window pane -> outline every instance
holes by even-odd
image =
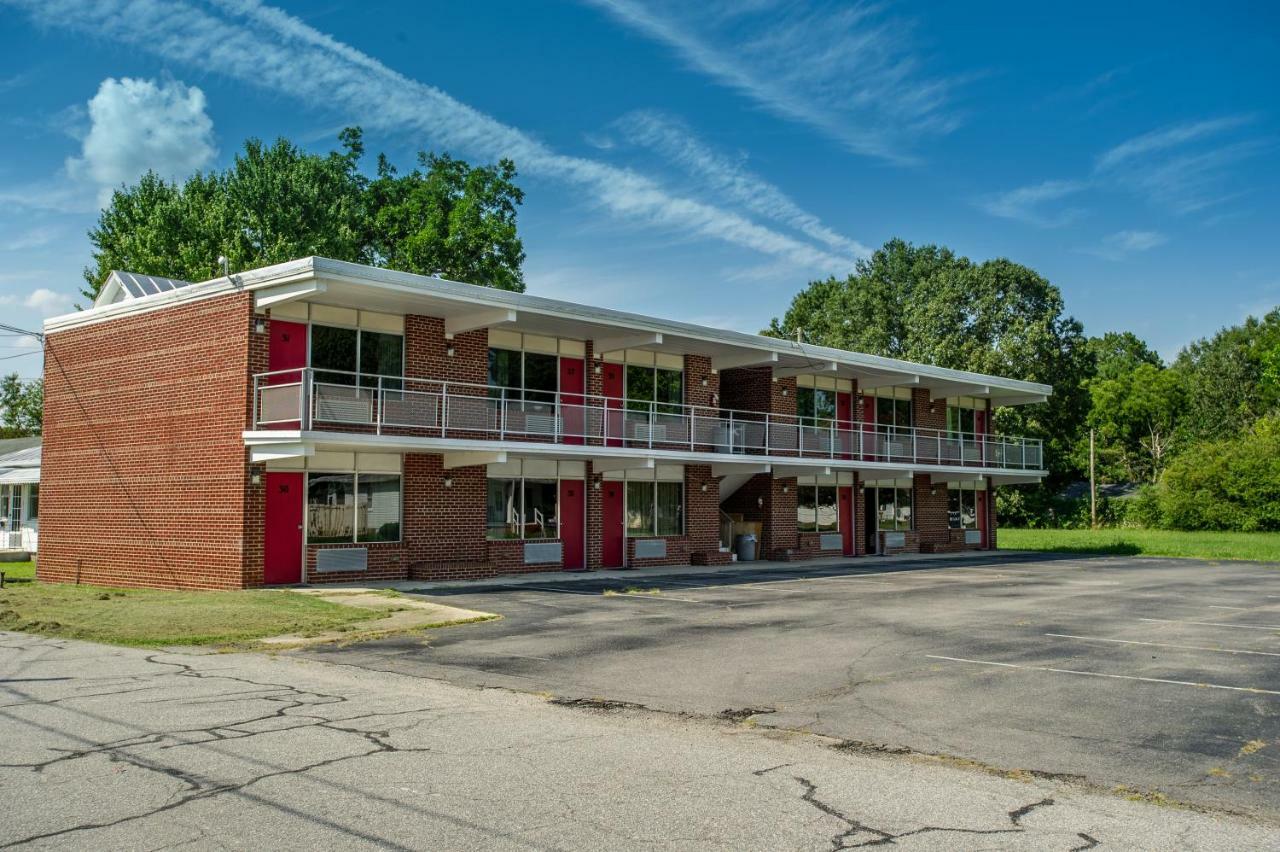
[[[520,501],[519,480],[507,479],[488,479],[487,484],[487,539],[512,539],[520,537]]]
[[[524,379],[525,399],[529,401],[554,404],[558,383],[558,360],[555,355],[536,353],[524,353]]]
[[[29,517],[34,519],[38,517],[39,489],[39,485],[32,485],[30,488],[29,507],[28,512]]]
[[[797,415],[802,418],[802,422],[808,422],[808,418],[812,417],[814,410],[814,388],[801,387],[796,389],[796,405]]]
[[[902,428],[910,427],[913,422],[913,408],[911,400],[901,399],[895,399],[895,425]]]
[[[654,482],[626,482],[626,524],[628,536],[653,536],[655,527],[654,510]]]
[[[317,381],[339,384],[355,384],[355,375],[349,375],[358,372],[357,345],[358,332],[353,329],[339,328],[313,324],[310,331],[311,339],[311,366],[320,371],[340,371],[327,373],[322,372],[317,375]]]
[[[360,373],[364,375],[361,383],[372,387],[378,384],[374,376],[391,376],[398,377],[403,374],[403,338],[399,335],[364,331],[359,333],[360,347]],[[391,383],[383,380],[383,388],[399,387],[398,383]]]
[[[811,532],[817,530],[817,515],[816,488],[809,486],[802,486],[797,489],[797,527],[800,532]]]
[[[679,535],[683,533],[683,483],[677,482],[657,482],[656,486],[657,492],[657,535]]]
[[[836,395],[834,391],[816,388],[813,392],[813,412],[818,421],[818,425],[829,426],[836,416]]]
[[[654,368],[632,365],[627,365],[626,370],[626,396],[628,400],[637,401],[628,403],[627,407],[634,410],[647,411],[650,407],[645,403],[655,400],[655,381]]]
[[[912,527],[912,491],[908,488],[897,488],[896,493],[896,529],[909,531]]]
[[[357,541],[400,541],[401,495],[401,477],[397,474],[359,474],[357,478]]]
[[[878,510],[878,529],[891,530],[895,528],[895,510],[894,501],[895,489],[889,488],[880,488],[876,490]]]
[[[353,474],[339,474],[311,473],[308,478],[308,536],[308,543],[352,542],[354,538],[355,500]]]
[[[893,425],[894,411],[894,400],[890,398],[880,397],[876,397],[876,422],[880,425],[889,426]]]
[[[488,383],[491,387],[504,388],[519,388],[521,384],[520,372],[521,352],[499,349],[490,349],[488,354],[489,358]]]
[[[531,539],[556,538],[558,534],[557,525],[557,506],[558,488],[555,480],[524,480],[524,538]]]
[[[962,528],[961,499],[961,489],[948,489],[948,523],[949,527],[955,529]]]
[[[977,529],[976,496],[976,491],[972,489],[966,489],[960,492],[961,498],[961,517],[963,528],[968,529]]]
[[[837,531],[839,527],[839,521],[837,505],[837,488],[833,486],[819,486],[816,490],[817,494],[816,505],[817,527],[818,531],[825,532]]]
[[[683,371],[658,369],[656,375],[655,399],[661,403],[667,403],[667,406],[659,406],[658,410],[670,413],[679,413],[679,407],[683,402]]]

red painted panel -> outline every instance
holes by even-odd
[[[854,504],[852,487],[839,487],[838,494],[839,523],[843,541],[843,554],[850,557],[855,554],[854,543]]]
[[[854,436],[852,432],[853,425],[852,408],[852,393],[837,392],[836,399],[837,438],[842,458],[849,459],[851,456],[850,452],[853,448]]]
[[[585,483],[581,480],[562,480],[560,484],[559,499],[559,532],[562,543],[563,566],[564,570],[580,570],[585,568],[584,550],[585,546],[584,536],[585,510]]]
[[[561,415],[564,425],[563,444],[582,444],[586,421],[584,405],[585,379],[584,359],[564,358],[559,359],[560,378],[559,382],[561,406]]]
[[[610,436],[606,442],[607,446],[623,446],[624,416],[622,412],[624,391],[624,365],[613,363],[603,363],[602,368],[602,393],[606,398],[606,407],[609,411],[606,417],[606,434]]]
[[[975,432],[979,439],[979,458],[985,461],[986,457],[986,444],[982,439],[988,432],[989,417],[987,412],[983,410],[975,410]]]
[[[291,472],[267,472],[265,476],[264,582],[268,584],[285,584],[301,582],[304,495],[303,490],[303,474]]]
[[[301,371],[307,366],[307,355],[308,325],[301,323],[278,320],[271,320],[270,327],[268,362],[268,370],[274,374],[267,379],[267,384],[272,385],[294,383],[302,381],[303,375]],[[301,425],[298,421],[269,424],[266,428],[283,429],[296,429]]]
[[[622,567],[624,559],[624,483],[620,481],[603,481],[601,490],[602,504],[602,566],[608,568]]]

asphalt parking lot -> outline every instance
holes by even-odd
[[[435,633],[305,652],[329,661],[476,686],[499,686],[575,699],[606,699],[677,713],[732,714],[762,726],[801,729],[866,744],[949,755],[1004,769],[1080,778],[1093,784],[1159,791],[1172,799],[1274,818],[1280,815],[1280,565],[1142,558],[990,555],[947,560],[866,560],[697,575],[598,580],[588,576],[534,586],[499,582],[429,590],[431,596],[460,606],[500,613],[503,620]]]

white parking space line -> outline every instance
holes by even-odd
[[[1154,618],[1139,618],[1138,620],[1144,622],[1181,624],[1192,625],[1221,627],[1226,628],[1259,630],[1276,632],[1280,630],[1280,625],[1248,625],[1227,623],[1164,619]]]
[[[616,593],[605,597],[624,597],[660,601],[674,601],[698,604],[708,603],[700,600],[672,596],[664,594],[652,594],[641,592],[624,592],[614,592]]]
[[[1241,649],[1153,642],[1087,636],[1068,634],[1044,633],[1045,636],[1085,641],[1144,646],[1207,651],[1234,654],[1257,655],[1276,657],[1280,657],[1280,653]]]
[[[1235,610],[1244,611],[1252,608],[1249,607],[1234,606],[1220,605],[1215,605],[1209,604],[1208,608],[1218,609]]]
[[[1126,680],[1232,691],[1280,696],[1280,691],[1207,683],[1135,676],[1067,669],[1043,666],[1037,666],[934,655],[924,655],[928,658],[960,663],[1067,674],[1092,677]]]

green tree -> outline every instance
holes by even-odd
[[[1180,353],[1173,366],[1182,376],[1188,399],[1187,413],[1180,425],[1186,441],[1215,440],[1242,434],[1259,418],[1280,410],[1280,383],[1273,373],[1280,348],[1280,309],[1274,309],[1261,319],[1249,317],[1243,324],[1223,329],[1213,336],[1190,344]]]
[[[1199,530],[1280,531],[1280,417],[1259,418],[1250,429],[1238,437],[1203,442],[1181,453],[1169,466],[1156,489],[1156,497],[1162,524],[1178,529]]]
[[[783,318],[771,321],[767,334],[879,355],[1050,384],[1055,388],[1050,403],[1001,409],[996,423],[1003,432],[1045,438],[1047,460],[1056,482],[1072,476],[1072,450],[1087,412],[1088,399],[1084,384],[1092,369],[1080,322],[1065,315],[1061,291],[1031,269],[1001,258],[978,264],[935,245],[915,246],[895,238],[858,264],[848,278],[813,282],[796,296]]]
[[[1176,445],[1175,434],[1186,404],[1182,376],[1173,370],[1143,362],[1123,372],[1117,372],[1107,379],[1101,376],[1088,382],[1091,405],[1087,424],[1096,430],[1100,456],[1104,459],[1103,479],[1156,482]]]
[[[0,424],[4,437],[20,437],[40,434],[42,426],[43,398],[43,381],[39,380],[22,381],[17,373],[12,373],[0,379]]]
[[[384,155],[379,157],[377,178],[371,180],[359,170],[365,147],[360,128],[349,128],[340,133],[341,150],[322,154],[309,153],[281,138],[269,146],[250,138],[227,170],[195,174],[179,185],[149,172],[137,184],[116,190],[89,236],[94,247],[92,264],[85,268],[83,296],[92,301],[113,268],[201,282],[217,274],[220,254],[237,271],[312,255],[424,273],[439,272],[456,279],[507,289],[523,290],[523,247],[516,231],[516,209],[523,199],[511,161],[477,168],[447,156],[419,154],[420,169],[399,177]]]
[[[1108,332],[1100,337],[1092,337],[1088,339],[1086,348],[1094,363],[1093,373],[1098,379],[1112,379],[1130,371],[1143,364],[1159,367],[1163,366],[1163,362],[1159,355],[1140,338],[1132,332]]]

